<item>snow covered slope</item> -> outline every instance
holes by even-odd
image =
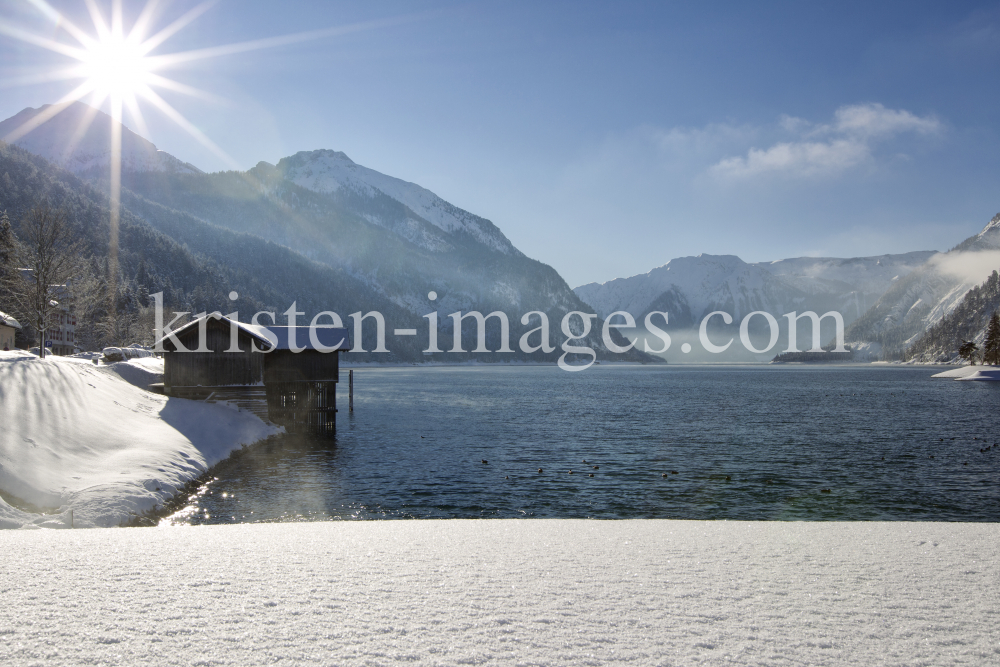
[[[370,199],[381,194],[402,203],[414,214],[410,224],[426,221],[448,234],[466,234],[494,250],[507,254],[520,254],[498,228],[489,221],[452,205],[425,188],[381,173],[355,163],[342,152],[327,150],[304,151],[282,159],[277,166],[286,179],[306,189],[323,194],[333,194],[344,188]],[[375,211],[367,216],[369,221],[385,226],[387,221]]]
[[[651,310],[670,312],[670,324],[680,327],[697,326],[703,316],[714,310],[723,310],[738,318],[757,309],[779,314],[793,310],[805,300],[805,293],[777,279],[763,268],[743,262],[739,257],[728,255],[720,256],[703,254],[696,257],[677,258],[644,274],[610,281],[603,284],[592,283],[575,289],[576,294],[604,318],[618,309],[629,312],[639,319]]]
[[[0,498],[0,529],[26,526],[69,527],[69,509],[76,527],[115,526],[164,502],[183,486],[243,444],[253,443],[279,431],[251,414],[221,405],[212,405],[153,394],[129,383],[123,376],[139,383],[152,372],[147,359],[133,369],[93,365],[89,360],[49,357],[43,360],[23,352],[0,352],[0,492],[50,513],[43,515],[14,508]]]
[[[193,255],[209,258],[235,284],[250,276],[259,285],[237,289],[254,310],[285,311],[293,300],[315,313],[332,309],[343,317],[359,310],[384,312],[391,328],[420,328],[429,309],[438,310],[441,336],[451,335],[452,320],[446,316],[453,311],[506,312],[511,323],[511,339],[516,341],[524,331],[520,315],[537,309],[547,313],[551,321],[560,321],[567,311],[589,310],[552,267],[523,256],[491,222],[455,207],[423,188],[367,169],[332,151],[315,151],[285,158],[275,166],[262,162],[246,172],[199,173],[188,169],[126,169],[122,176],[123,221],[145,222]],[[23,139],[31,149],[65,164],[56,148],[64,143],[70,110],[39,126]],[[190,273],[171,277],[177,301],[223,298],[236,285],[221,285],[197,291]],[[399,339],[390,349],[396,360],[423,361],[424,341]],[[40,168],[12,154],[27,150],[12,145],[5,152],[24,167],[9,170],[14,181]],[[81,138],[81,144],[104,148],[107,138],[94,123]],[[123,262],[133,262],[163,246],[151,242],[122,253]],[[89,161],[77,165],[85,179],[106,178],[107,170],[88,168]],[[191,311],[225,309],[229,304],[214,302],[179,309]],[[588,340],[601,356],[606,353],[597,326]],[[488,334],[488,349],[499,348],[499,330]],[[553,361],[561,352],[544,357],[542,352],[531,359]],[[167,275],[156,270],[154,277],[164,287]],[[42,170],[58,181],[61,170]],[[631,360],[644,360],[642,352],[630,352]],[[0,199],[13,200],[13,193],[0,191]],[[9,119],[7,127],[21,126],[21,119]],[[122,232],[123,244],[137,237]],[[465,337],[475,340],[471,328]]]
[[[897,357],[926,331],[954,309],[972,288],[983,283],[1000,265],[1000,213],[977,234],[967,239],[950,251],[934,255],[918,268],[892,285],[865,314],[851,325],[846,332],[848,344],[874,344],[884,359],[892,359]]]
[[[576,288],[574,292],[603,316],[620,309],[629,312],[638,318],[652,310],[670,311],[671,322],[681,326],[696,325],[704,315],[715,310],[723,310],[738,318],[754,310],[763,310],[778,316],[792,310],[839,311],[848,323],[862,315],[893,283],[914,270],[935,253],[931,251],[847,259],[823,258],[799,258],[749,264],[734,256],[703,255],[675,259],[646,273],[601,284],[593,283]]]
[[[755,310],[764,310],[778,316],[791,310],[839,311],[848,323],[862,315],[892,284],[918,267],[936,253],[927,251],[903,254],[845,259],[827,258],[797,258],[749,264],[734,256],[703,255],[675,259],[646,273],[601,284],[593,283],[576,288],[575,292],[604,317],[617,310],[626,310],[638,318],[651,310],[668,310],[678,323],[698,322],[703,315],[714,310],[723,310],[737,317]]]
[[[857,319],[874,304],[877,299],[889,289],[893,283],[909,274],[934,255],[936,251],[918,251],[901,254],[851,258],[826,258],[802,257],[754,264],[811,295],[832,297],[839,301],[835,309],[842,313],[847,321]]]
[[[23,148],[75,173],[106,169],[110,166],[112,117],[80,102],[73,102],[59,113],[41,123],[53,105],[44,105],[38,109],[27,108],[0,123],[0,138]],[[157,149],[155,145],[123,126],[122,131],[122,166],[124,170],[142,172],[199,173],[199,169]]]

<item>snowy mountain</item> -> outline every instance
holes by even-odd
[[[480,243],[505,254],[522,256],[497,227],[487,220],[456,207],[420,186],[386,175],[355,163],[343,153],[330,150],[319,150],[310,152],[301,152],[281,160],[277,167],[285,179],[308,190],[344,200],[349,196],[373,199],[386,196],[404,205],[414,214],[399,222],[381,212],[366,213],[366,219],[381,226],[398,231],[402,236],[433,250],[441,249],[423,227],[427,222],[449,235],[467,234]],[[261,167],[271,166],[262,162]]]
[[[709,311],[724,310],[737,319],[754,310],[763,310],[779,317],[786,312],[812,310],[821,314],[830,310],[840,311],[847,323],[856,319],[894,282],[919,266],[935,253],[915,252],[902,255],[845,259],[821,258],[798,258],[750,264],[735,256],[702,255],[674,259],[646,273],[601,284],[593,283],[576,288],[575,292],[604,317],[617,310],[624,310],[639,318],[651,310],[670,311],[671,323],[681,328],[696,326]]]
[[[313,260],[342,269],[417,316],[436,309],[444,321],[450,312],[477,310],[484,313],[499,310],[510,313],[512,323],[528,310],[575,311],[586,307],[551,267],[526,257],[514,247],[492,223],[448,204],[428,191],[353,164],[344,156],[326,150],[286,158],[274,166],[263,162],[247,172],[197,174],[134,173],[123,175],[123,185],[145,199],[222,227],[258,236],[292,249]],[[408,200],[428,217],[386,192]],[[439,296],[433,303],[427,297],[431,290]]]
[[[904,359],[920,363],[963,363],[959,356],[958,352],[962,344],[967,341],[975,342],[980,350],[984,348],[990,316],[1000,309],[1000,274],[995,270],[982,285],[971,288],[954,308],[926,330],[904,353]]]
[[[857,347],[870,349],[871,358],[896,359],[926,331],[954,309],[965,297],[969,290],[983,283],[1000,264],[1000,213],[977,234],[967,239],[950,251],[934,255],[913,272],[897,281],[880,297],[870,310],[848,327],[846,334],[848,343]]]
[[[603,318],[618,310],[629,312],[638,319],[653,310],[670,312],[670,326],[678,328],[696,327],[705,315],[715,310],[724,310],[738,319],[750,312],[760,310],[780,314],[798,308],[808,294],[780,280],[761,267],[745,263],[738,257],[731,255],[718,256],[703,254],[696,257],[677,258],[644,274],[610,281],[602,284],[593,283],[576,288],[575,292]]]
[[[517,340],[538,321],[522,324],[521,315],[535,310],[547,313],[554,333],[566,312],[591,310],[551,267],[522,255],[493,223],[454,206],[421,187],[358,165],[342,153],[326,150],[299,153],[272,164],[264,162],[245,172],[203,173],[155,149],[152,144],[122,128],[126,138],[121,200],[129,215],[145,223],[212,267],[211,288],[190,296],[178,286],[191,282],[186,276],[171,276],[170,292],[175,302],[205,304],[208,309],[228,308],[220,282],[227,276],[258,285],[253,297],[281,313],[295,300],[302,307],[335,311],[345,318],[352,312],[373,310],[385,313],[389,336],[395,327],[421,329],[423,340],[401,338],[393,348],[403,359],[418,360],[427,342],[425,314],[438,312],[440,348],[452,349],[453,320],[448,316],[456,311],[507,314],[514,354],[493,360],[518,358]],[[53,117],[14,142],[75,170],[95,191],[107,193],[106,145],[111,121],[106,115],[79,105]],[[476,348],[475,322],[469,319],[462,322],[463,348]],[[495,319],[487,325],[486,346],[493,351],[499,348],[500,326]],[[586,341],[601,357],[608,359],[597,322]],[[8,136],[31,115],[24,112],[3,122]],[[555,353],[532,355],[531,360],[554,359],[562,353],[557,346]],[[648,361],[649,356],[634,350],[621,358]],[[80,124],[82,115],[94,115],[93,122]],[[66,180],[53,172],[53,182]],[[442,360],[460,360],[448,353]]]
[[[758,263],[755,265],[810,295],[825,301],[832,299],[834,303],[829,307],[842,313],[847,323],[861,317],[894,282],[906,276],[925,262],[936,253],[932,251],[918,251],[902,254],[852,258],[823,258],[805,257]]]
[[[79,174],[106,170],[110,167],[112,117],[80,102],[73,102],[60,112],[46,120],[53,110],[51,105],[44,105],[38,109],[27,108],[0,123],[0,139],[16,145],[74,173]],[[125,170],[143,172],[200,173],[199,169],[157,149],[155,145],[122,125],[122,166]]]

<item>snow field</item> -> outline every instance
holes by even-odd
[[[11,666],[40,664],[211,665],[579,664],[692,665],[982,665],[1000,662],[998,551],[1000,528],[995,524],[919,523],[827,523],[537,520],[454,520],[242,525],[88,531],[8,531],[1,533],[0,663]]]
[[[938,378],[952,379],[962,381],[1000,381],[1000,369],[989,366],[977,366],[970,365],[963,366],[936,374],[931,377]]]
[[[57,528],[115,526],[155,507],[243,444],[251,444],[279,431],[253,415],[224,405],[212,405],[154,394],[143,389],[162,372],[162,361],[144,359],[97,367],[90,360],[56,357],[41,359],[24,352],[0,352],[0,490],[49,513],[43,514],[20,511],[0,498],[0,528],[40,527]]]
[[[961,379],[972,375],[976,373],[978,369],[976,366],[962,366],[938,373],[931,376],[932,378],[953,379]]]

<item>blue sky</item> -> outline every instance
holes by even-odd
[[[223,160],[149,106],[144,107],[150,138],[158,147],[208,170],[249,167],[303,150],[341,149],[359,164],[420,184],[459,206],[492,220],[528,255],[555,266],[571,286],[644,272],[672,258],[701,253],[736,254],[751,262],[803,255],[854,256],[950,247],[980,229],[1000,208],[1000,3],[711,3],[455,2],[285,3],[221,1],[153,53],[167,53],[326,28],[349,27],[343,34],[190,63],[163,74],[215,95],[210,101],[167,91],[161,94],[230,157]],[[43,71],[66,59],[0,35],[0,117],[56,100],[72,87],[66,82],[12,86],[12,79]],[[48,36],[56,32],[27,2],[2,2],[0,17]],[[81,27],[92,29],[82,2],[52,4]],[[198,3],[165,3],[157,25],[165,25]],[[126,26],[143,5],[125,4]]]

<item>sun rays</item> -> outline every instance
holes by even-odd
[[[237,162],[165,99],[157,90],[195,97],[207,102],[218,102],[220,98],[164,75],[166,71],[198,61],[406,23],[417,17],[412,16],[370,21],[305,32],[169,53],[160,52],[164,44],[212,7],[217,0],[202,2],[160,28],[154,28],[164,21],[162,4],[157,0],[148,0],[130,26],[126,26],[121,0],[113,0],[106,14],[95,0],[84,0],[92,26],[86,31],[44,0],[28,1],[52,26],[43,33],[27,30],[6,20],[0,21],[0,35],[15,39],[66,58],[66,62],[0,82],[0,88],[67,81],[70,91],[0,139],[13,143],[80,100],[94,109],[82,115],[78,126],[62,152],[68,158],[98,115],[97,109],[108,108],[112,119],[109,150],[109,184],[110,224],[109,270],[112,277],[117,275],[118,234],[121,190],[123,112],[127,110],[130,124],[142,135],[150,137],[142,107],[154,109],[169,119],[231,168],[238,169]]]
[[[74,101],[86,101],[91,107],[100,108],[108,102],[113,120],[123,122],[123,111],[127,109],[132,123],[141,134],[149,136],[140,101],[147,102],[173,120],[203,145],[230,165],[235,166],[235,161],[218,146],[199,131],[157,93],[155,88],[209,99],[211,95],[158,73],[180,63],[211,56],[182,53],[151,56],[152,52],[211,7],[214,2],[203,2],[151,35],[151,29],[159,14],[158,0],[149,0],[130,28],[125,28],[121,0],[114,0],[107,18],[94,0],[85,0],[93,26],[93,34],[89,34],[43,0],[32,0],[32,4],[56,27],[55,37],[43,37],[12,25],[0,24],[0,33],[67,57],[72,61],[68,65],[37,75],[37,82],[59,80],[78,81],[77,85],[53,105],[4,137],[4,141],[13,142],[62,111]],[[23,77],[16,83],[23,85],[34,83],[30,77]],[[75,43],[59,40],[69,36]],[[85,125],[78,134],[86,131]]]
[[[198,90],[156,73],[184,60],[172,61],[169,56],[150,57],[150,53],[207,10],[214,2],[201,3],[158,31],[150,34],[159,9],[158,0],[149,0],[128,30],[124,24],[121,0],[112,1],[110,16],[106,17],[95,0],[85,0],[93,26],[94,34],[89,34],[43,0],[31,0],[31,4],[56,27],[53,37],[45,37],[6,23],[0,23],[0,33],[66,57],[70,63],[39,74],[36,81],[27,76],[16,82],[21,85],[54,80],[76,81],[77,85],[54,104],[46,108],[3,138],[6,142],[14,142],[63,111],[72,103],[85,100],[94,111],[86,113],[64,150],[65,155],[70,155],[96,117],[98,109],[109,103],[112,120],[109,150],[109,195],[110,223],[109,272],[112,278],[117,274],[118,234],[120,212],[123,110],[127,109],[134,125],[142,135],[150,135],[139,101],[147,102],[171,119],[228,164],[235,165],[235,161],[162,98],[153,88],[157,87],[184,94],[208,97]],[[62,41],[68,35],[74,43]]]

